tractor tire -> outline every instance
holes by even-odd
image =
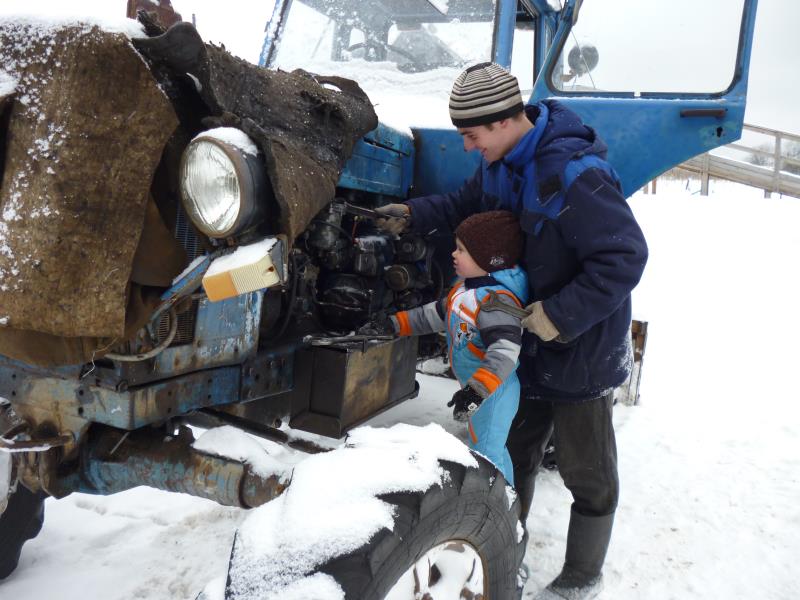
[[[467,546],[474,558],[472,570],[482,568],[480,590],[463,588],[463,593],[434,596],[447,600],[465,598],[488,600],[505,600],[517,597],[517,574],[524,552],[523,530],[519,523],[519,501],[514,493],[508,493],[505,479],[489,461],[477,456],[478,468],[468,468],[456,463],[439,461],[446,473],[442,487],[434,486],[424,492],[387,494],[379,497],[394,507],[395,520],[393,530],[383,529],[366,544],[350,554],[334,558],[317,570],[331,575],[343,589],[347,600],[400,600],[429,597],[416,569],[410,573],[419,560],[437,548],[450,548],[459,553]],[[444,576],[439,570],[439,563],[422,561],[431,586]]]
[[[42,528],[44,517],[44,495],[30,491],[22,485],[18,485],[16,491],[10,495],[6,509],[0,516],[0,580],[5,579],[16,569],[20,556],[22,548],[25,542],[36,537]]]

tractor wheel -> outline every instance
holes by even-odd
[[[5,511],[0,514],[0,579],[4,579],[12,573],[17,566],[24,543],[37,536],[42,527],[44,518],[44,495],[32,492],[18,483],[16,490],[10,494]]]
[[[524,552],[523,531],[518,519],[519,503],[514,493],[507,490],[506,481],[491,463],[478,456],[478,468],[468,468],[456,463],[440,461],[447,474],[442,487],[435,486],[423,492],[381,495],[382,499],[393,505],[395,516],[394,530],[381,530],[366,544],[350,554],[332,559],[317,570],[332,575],[343,589],[347,600],[412,600],[416,598],[433,598],[445,600],[504,600],[516,597],[517,573]]]

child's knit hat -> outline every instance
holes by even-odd
[[[455,234],[465,247],[477,265],[487,272],[496,271],[509,268],[517,264],[520,260],[523,248],[523,235],[517,217],[510,211],[499,210],[479,213],[466,218],[457,228]]]

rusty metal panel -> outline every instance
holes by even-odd
[[[98,386],[114,389],[122,382],[133,387],[169,377],[177,377],[193,371],[240,364],[244,360],[255,356],[258,344],[264,290],[260,290],[219,302],[212,303],[205,299],[198,299],[195,319],[193,343],[169,347],[152,360],[129,363],[105,363],[100,360],[90,374]]]
[[[156,360],[155,371],[164,375],[173,375],[192,370],[236,363],[255,353],[257,347],[261,309],[264,291],[261,290],[219,302],[211,302],[206,299],[199,300],[195,327],[194,344],[167,348]]]
[[[131,430],[200,408],[225,404],[238,400],[240,385],[240,367],[221,368],[189,374],[179,378],[137,388],[112,390],[91,385],[84,380],[69,380],[42,376],[15,369],[6,363],[0,363],[0,396],[7,398],[23,412],[27,406],[35,410],[42,410],[51,415],[54,421],[71,421],[78,418],[127,430]]]
[[[417,342],[416,337],[403,337],[385,341],[374,341],[365,346],[361,343],[341,343],[334,345],[313,347],[298,352],[295,367],[295,390],[292,406],[291,427],[337,438],[365,420],[416,394],[418,388],[415,381]]]

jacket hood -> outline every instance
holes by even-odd
[[[528,279],[524,270],[518,265],[510,268],[492,272],[490,275],[502,285],[512,292],[523,305],[526,305],[528,301]]]
[[[534,129],[520,141],[519,147],[529,159],[535,157],[540,172],[538,177],[543,180],[552,175],[562,173],[564,165],[578,153],[595,155],[602,159],[606,158],[607,146],[591,127],[584,124],[578,115],[555,100],[545,100],[537,104],[527,106],[525,110],[528,118],[534,125]],[[517,149],[516,147],[509,155],[510,158]]]

